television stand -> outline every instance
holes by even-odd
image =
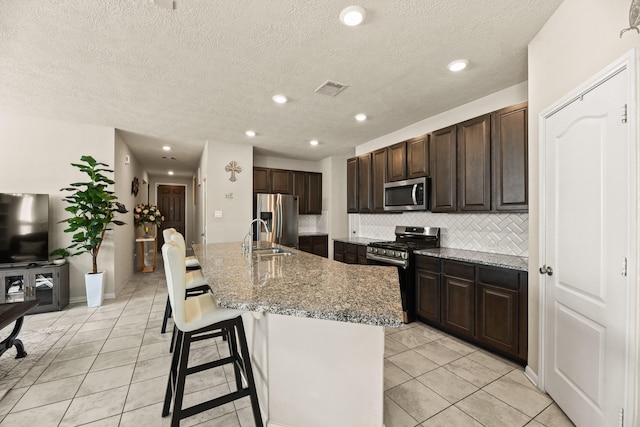
[[[14,303],[39,300],[39,305],[31,308],[28,314],[62,310],[69,302],[69,264],[59,265],[50,264],[33,267],[25,266],[0,268],[0,303]]]

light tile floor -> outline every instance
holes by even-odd
[[[84,304],[71,305],[61,312],[39,314],[26,317],[23,333],[49,328],[61,332],[61,337],[28,371],[0,402],[0,426],[93,426],[97,427],[128,426],[140,427],[169,425],[170,418],[160,417],[170,358],[168,351],[171,334],[159,334],[167,295],[162,266],[153,273],[134,275],[116,299],[106,300],[100,308],[89,308]],[[384,405],[386,427],[415,426],[544,426],[551,427],[572,425],[550,398],[536,390],[524,376],[520,367],[476,348],[420,323],[412,323],[401,328],[386,330],[384,377],[385,390]],[[247,397],[184,420],[182,426],[252,426],[252,416]],[[210,398],[227,393],[234,383],[233,374],[228,368],[202,372],[187,380],[185,403],[189,405],[203,397]],[[226,343],[205,341],[196,344],[192,356],[193,363],[228,354]],[[0,357],[0,366],[13,363],[14,349]]]

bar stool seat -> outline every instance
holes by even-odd
[[[187,299],[183,298],[185,291],[185,281],[184,256],[178,245],[170,242],[165,244],[162,249],[167,284],[177,332],[175,336],[175,345],[162,413],[162,417],[169,416],[172,400],[173,402],[172,427],[179,426],[180,420],[244,397],[249,396],[256,426],[263,426],[242,318],[243,311],[219,307],[212,292]],[[222,396],[186,408],[182,407],[186,376],[206,370],[218,367],[233,363],[236,385],[236,390]],[[226,336],[230,356],[195,366],[188,366],[188,361],[191,342],[213,338],[219,336]],[[243,377],[246,381],[246,388],[243,383]]]
[[[198,261],[195,257],[187,257],[185,261],[186,270],[192,270],[187,272],[186,281],[186,289],[185,298],[200,295],[210,291],[210,288],[205,277],[200,269],[200,265]],[[183,236],[173,228],[168,228],[162,231],[165,242],[175,242],[182,250],[186,254],[186,245]],[[169,297],[167,297],[163,322],[161,328],[161,333],[165,333],[168,320],[172,315],[172,309],[169,301]],[[169,350],[173,351],[173,342]],[[186,260],[191,259],[191,264]]]

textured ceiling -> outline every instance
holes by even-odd
[[[338,13],[352,1],[248,0],[177,0],[175,10],[158,7],[152,0],[2,0],[0,14],[0,110],[115,127],[151,173],[165,173],[167,162],[157,148],[168,142],[174,146],[175,170],[191,175],[205,140],[254,145],[256,153],[311,161],[348,152],[352,147],[446,110],[526,80],[527,45],[559,5],[562,0],[364,0],[358,3],[368,11],[364,25],[348,28],[339,23]],[[347,84],[348,88],[335,98],[313,92],[327,79]],[[457,58],[468,58],[470,67],[457,75],[445,70],[448,63]],[[270,99],[275,92],[287,95],[291,102],[278,106]],[[361,124],[352,116],[364,111],[371,119]],[[249,128],[259,133],[251,140],[243,134]],[[320,146],[309,147],[309,139],[319,139]]]

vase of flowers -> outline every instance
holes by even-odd
[[[136,227],[136,237],[151,237],[155,238],[157,235],[157,227],[161,225],[164,220],[164,217],[156,206],[151,204],[139,204],[134,209],[134,223]]]

